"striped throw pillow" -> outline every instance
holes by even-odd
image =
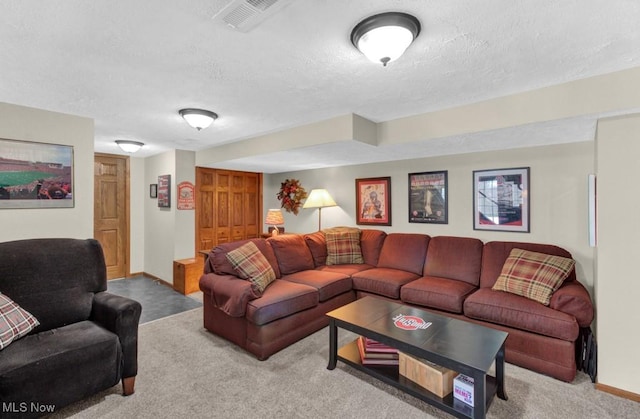
[[[355,264],[364,264],[360,242],[360,238],[361,230],[354,228],[336,228],[324,231],[327,248],[327,252],[326,265]]]
[[[528,298],[548,306],[552,295],[569,275],[574,267],[575,263],[573,259],[514,248],[504,263],[501,273],[492,289],[511,293]]]
[[[247,242],[247,243],[227,253],[227,259],[238,273],[241,278],[246,279],[253,283],[256,289],[261,293],[265,290],[268,285],[276,279],[275,273],[268,261],[253,242]]]
[[[34,328],[39,325],[38,320],[28,312],[23,309],[10,298],[0,292],[0,350],[5,348],[14,341],[27,334]]]

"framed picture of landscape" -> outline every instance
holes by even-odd
[[[31,208],[74,208],[73,167],[73,147],[62,145],[4,139],[0,139],[0,209]]]

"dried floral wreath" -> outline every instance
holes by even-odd
[[[281,201],[281,207],[287,211],[297,215],[302,206],[302,202],[307,196],[305,189],[301,186],[299,181],[295,179],[287,179],[281,183],[281,188],[276,198]]]

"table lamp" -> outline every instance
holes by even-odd
[[[271,231],[272,236],[278,236],[279,232],[277,225],[281,225],[284,224],[284,220],[282,212],[280,209],[269,209],[266,217],[265,224],[273,227],[272,233]]]

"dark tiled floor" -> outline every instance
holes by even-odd
[[[131,278],[112,280],[108,281],[108,291],[115,294],[131,298],[141,303],[142,307],[142,312],[140,320],[141,324],[185,311],[199,307],[203,304],[198,300],[199,295],[193,295],[193,297],[185,296],[179,293],[168,286],[144,276],[131,277]]]

